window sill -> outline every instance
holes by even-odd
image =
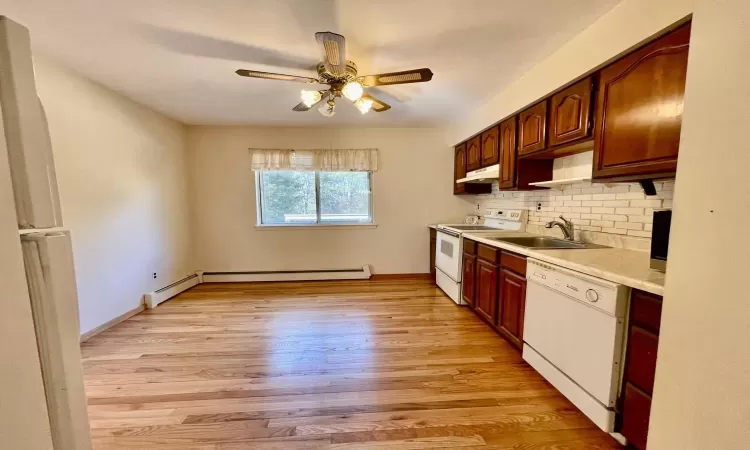
[[[333,224],[317,225],[312,224],[296,225],[257,225],[253,227],[259,231],[289,231],[312,230],[331,230],[354,229],[373,229],[377,228],[377,224],[369,223],[367,224],[345,224],[337,225]]]

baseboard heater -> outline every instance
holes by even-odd
[[[177,295],[182,292],[195,286],[202,282],[201,277],[199,273],[195,273],[162,288],[144,295],[144,301],[146,308],[150,309],[154,308],[159,304]]]
[[[202,272],[202,282],[206,283],[213,282],[253,282],[276,281],[298,281],[368,279],[372,276],[369,265],[365,265],[360,268],[354,269],[310,270],[284,271],[252,271],[230,272]]]

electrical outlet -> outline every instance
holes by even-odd
[[[537,211],[541,211],[542,205],[542,204],[543,203],[539,202],[538,201],[536,209]]]
[[[477,211],[481,210],[480,209],[480,204],[477,204],[476,207]]]
[[[153,279],[157,279],[157,274],[155,271],[153,274]]]

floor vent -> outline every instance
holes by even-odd
[[[354,269],[314,270],[290,271],[253,271],[231,272],[202,272],[202,282],[253,282],[276,281],[304,281],[327,280],[368,279],[372,276],[369,265],[365,265],[360,268]]]
[[[167,286],[147,294],[144,297],[144,301],[146,308],[150,309],[154,308],[159,304],[167,300],[188,289],[201,283],[201,279],[199,274],[192,274]]]

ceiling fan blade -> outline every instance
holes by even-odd
[[[280,74],[265,72],[240,69],[235,72],[241,76],[255,78],[268,79],[286,81],[292,81],[311,84],[314,83],[321,83],[318,79],[307,77],[283,74]]]
[[[313,74],[319,62],[317,55],[312,58],[260,46],[245,42],[238,42],[174,29],[164,28],[146,24],[139,24],[136,29],[148,39],[168,51],[180,54],[239,62],[244,62],[279,68],[274,70],[289,69],[310,70]]]
[[[316,103],[310,106],[308,106],[303,102],[300,103],[293,108],[293,111],[302,112],[307,111],[318,106],[321,103],[328,99],[327,91],[325,90],[318,91],[321,95],[321,99]]]
[[[376,112],[383,112],[391,109],[391,106],[380,100],[366,93],[362,95],[362,98],[371,100],[373,103],[372,110]]]
[[[326,68],[330,73],[337,76],[341,76],[346,74],[346,44],[344,36],[330,32],[319,32],[315,34],[316,40],[320,44],[322,59]]]
[[[432,79],[433,75],[432,71],[426,67],[422,69],[418,69],[399,72],[386,73],[382,74],[364,76],[362,84],[364,86],[373,86],[392,85],[413,83],[430,81]]]

